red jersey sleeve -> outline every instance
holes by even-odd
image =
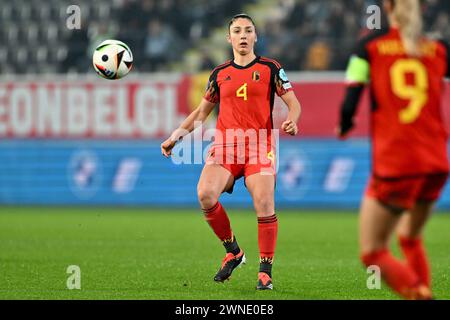
[[[220,99],[219,88],[219,87],[217,83],[217,72],[215,69],[211,74],[209,78],[208,83],[204,97],[206,100],[212,103],[218,103]]]
[[[293,90],[290,82],[282,66],[275,62],[274,66],[275,66],[273,71],[274,73],[274,80],[273,82],[274,90],[278,96],[282,96],[288,92]]]

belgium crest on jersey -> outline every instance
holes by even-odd
[[[252,79],[253,81],[258,82],[260,79],[260,75],[259,71],[254,71],[252,74]]]

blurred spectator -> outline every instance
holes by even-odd
[[[89,46],[89,40],[87,28],[85,27],[78,30],[76,29],[70,31],[67,41],[70,45],[68,49],[67,55],[65,59],[61,61],[60,68],[60,72],[66,73],[69,72],[86,72],[90,66],[91,61],[89,56],[88,60],[88,53],[86,48],[90,47]],[[86,26],[87,24],[84,20],[81,26]]]
[[[150,20],[151,21],[157,19],[161,19],[163,18],[160,14],[159,8],[158,8],[156,0],[143,0],[140,7],[139,7],[137,12],[135,13],[138,18],[139,24],[139,29],[144,30],[147,26]]]
[[[436,30],[436,36],[440,38],[446,39],[450,39],[450,19],[449,15],[444,12],[440,12],[442,13],[439,13],[436,19],[436,20],[432,26],[432,30]]]
[[[145,39],[144,52],[144,57],[146,58],[145,71],[156,71],[160,70],[163,65],[168,62],[173,55],[174,51],[174,42],[175,38],[170,28],[159,20],[155,19],[148,23],[147,35]]]
[[[90,30],[86,29],[84,20],[82,24],[83,29],[67,31],[64,23],[57,24],[52,41],[55,45],[42,65],[52,66],[59,65],[59,72],[77,71],[82,73],[90,70],[89,56],[97,42],[106,38],[114,37],[127,43],[132,50],[135,59],[134,70],[151,71],[170,71],[174,65],[183,70],[184,57],[188,50],[201,51],[202,46],[211,42],[209,37],[214,37],[217,28],[226,32],[224,27],[233,15],[242,12],[253,13],[249,5],[257,12],[254,17],[257,24],[258,39],[256,53],[278,59],[288,70],[304,70],[305,68],[315,70],[343,70],[357,39],[371,31],[366,29],[367,7],[374,4],[382,6],[382,0],[342,0],[338,1],[322,0],[278,0],[274,1],[256,0],[242,0],[231,3],[227,0],[98,0],[94,1],[83,1],[83,6],[90,15],[84,17],[89,20]],[[450,43],[450,0],[423,0],[425,31]],[[68,4],[69,0],[47,1],[49,17],[38,22],[37,30],[44,30],[57,18],[61,8],[61,3]],[[13,13],[26,6],[32,6],[32,1],[11,1]],[[22,64],[16,58],[8,65],[13,72],[20,69]],[[23,39],[19,43],[28,48],[22,48],[24,52],[33,52],[32,44]],[[20,26],[30,23],[20,16],[14,16],[14,23]],[[105,6],[110,6],[101,17],[92,13]],[[0,30],[0,36],[11,37],[16,33],[21,38],[21,33],[8,32]],[[54,52],[67,52],[66,58],[56,59]],[[211,62],[209,57],[205,57],[204,66],[208,66]],[[223,54],[214,54],[214,58],[222,60]],[[8,48],[8,52],[15,52],[14,48]],[[11,39],[7,46],[14,46]],[[30,69],[42,70],[29,65]],[[214,61],[215,66],[222,61]],[[43,42],[50,37],[44,37]]]
[[[316,40],[309,48],[306,56],[306,60],[305,69],[308,70],[319,71],[328,70],[330,65],[331,57],[331,49],[329,45],[326,41],[320,40]]]
[[[289,42],[289,38],[291,34],[284,29],[281,24],[274,21],[268,21],[265,26],[263,33],[258,36],[259,38],[263,38],[266,47],[265,51],[267,56],[272,57],[279,57],[283,55],[283,50],[288,47]]]
[[[116,36],[111,32],[108,24],[104,22],[99,22],[101,23],[95,24],[89,28],[89,44],[87,52],[88,56],[91,56],[95,49],[99,44],[105,40],[110,39],[112,39]]]
[[[204,51],[200,51],[200,62],[199,71],[212,71],[216,66],[215,62],[214,62],[208,54]]]
[[[336,1],[318,0],[314,1],[296,0],[290,11],[281,23],[281,29],[268,20],[267,27],[263,29],[268,40],[268,55],[280,60],[288,69],[327,70],[344,70],[350,53],[354,46],[356,40],[371,31],[366,29],[367,9],[370,5],[382,5],[382,0],[348,0]],[[425,0],[423,6],[424,14],[425,30],[435,35],[450,41],[450,1],[440,0]],[[285,6],[291,0],[279,0],[278,6]],[[276,36],[281,36],[289,41],[279,41]]]
[[[268,56],[268,50],[267,46],[268,46],[266,35],[263,33],[259,33],[257,29],[257,42],[255,47],[255,51],[257,55],[264,56]]]

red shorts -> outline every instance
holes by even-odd
[[[211,164],[219,164],[229,171],[237,181],[241,177],[247,177],[254,174],[259,173],[263,175],[269,175],[276,176],[276,163],[275,152],[273,149],[267,150],[267,147],[253,149],[246,146],[238,146],[233,145],[229,146],[212,146],[208,154],[206,161],[206,165]]]
[[[370,179],[366,191],[366,196],[374,198],[387,205],[402,209],[411,209],[418,201],[434,202],[439,198],[440,194],[444,187],[448,177],[448,173],[443,173],[439,174],[432,174],[414,177],[394,178],[380,178],[373,176]]]

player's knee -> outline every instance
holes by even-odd
[[[273,198],[269,195],[262,195],[260,196],[256,196],[254,200],[254,206],[257,212],[258,216],[269,216],[274,214],[274,202]]]
[[[212,207],[216,204],[218,200],[218,195],[217,197],[216,193],[209,189],[202,187],[198,187],[197,192],[198,200],[202,208],[207,209]]]

